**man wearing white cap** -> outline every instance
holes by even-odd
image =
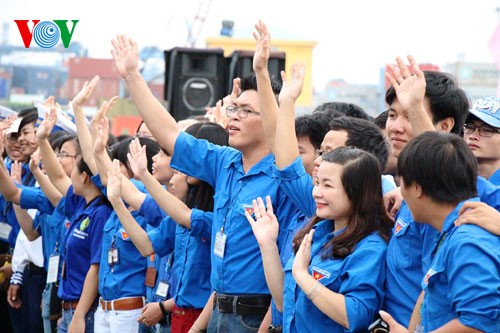
[[[500,98],[492,97],[478,99],[471,110],[470,108],[464,127],[464,139],[473,152],[478,162],[478,171],[479,175],[487,179],[495,185],[500,185]]]

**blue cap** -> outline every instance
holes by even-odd
[[[500,128],[500,98],[494,97],[484,97],[486,98],[481,98],[476,101],[473,107],[469,111],[470,113],[484,122],[489,125],[496,128]]]

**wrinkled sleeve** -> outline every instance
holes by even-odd
[[[299,210],[306,216],[310,217],[315,214],[315,202],[312,195],[313,185],[312,177],[304,170],[301,158],[297,157],[292,164],[282,169],[279,169],[274,165],[274,174],[280,181],[280,187],[286,195]]]
[[[142,216],[147,219],[148,224],[153,227],[158,227],[162,221],[167,215],[160,207],[156,202],[151,195],[147,194],[145,199],[139,209],[138,214]]]
[[[54,210],[54,207],[43,191],[39,188],[28,187],[23,185],[21,188],[21,193],[20,204],[21,208],[26,209],[36,209],[43,213],[48,214],[52,214]]]
[[[214,188],[217,177],[222,168],[224,159],[229,154],[236,151],[228,147],[223,147],[210,143],[206,140],[196,139],[185,132],[181,132],[178,137],[175,144],[174,153],[171,162],[171,167],[181,172],[207,182]]]
[[[159,227],[148,231],[148,236],[150,239],[154,250],[157,255],[161,257],[167,255],[174,250],[175,242],[175,230],[177,225],[174,220],[167,216],[161,222]]]
[[[345,296],[345,302],[347,315],[350,329],[345,332],[352,332],[361,331],[367,328],[374,319],[377,312],[381,309],[384,295],[383,291],[385,280],[385,267],[386,243],[381,239],[377,241],[366,241],[358,245],[359,246],[346,260],[342,275],[343,282],[339,292]]]
[[[500,238],[489,235],[486,231],[480,230],[479,234],[472,235],[468,232],[463,232],[455,235],[463,240],[455,239],[454,245],[450,250],[449,258],[459,258],[459,260],[448,260],[448,273],[450,288],[449,293],[452,300],[452,307],[458,315],[459,321],[464,325],[486,332],[500,332],[500,326],[500,276],[499,272],[500,262]],[[468,228],[476,226],[460,226]]]
[[[212,212],[206,212],[196,209],[192,209],[191,216],[191,235],[197,237],[203,237],[211,239],[212,222],[213,214]]]

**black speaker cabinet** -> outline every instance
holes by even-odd
[[[227,85],[227,79],[223,49],[174,48],[165,52],[165,85],[164,92],[168,110],[176,120],[180,120],[200,115],[204,115],[207,107],[214,106],[217,100],[222,98],[228,93],[224,90]]]
[[[230,92],[232,88],[232,82],[234,78],[238,77],[242,78],[251,75],[253,72],[253,59],[254,51],[235,50],[229,58],[227,58],[228,74],[229,75],[226,89]],[[268,64],[268,69],[271,78],[282,83],[280,72],[285,69],[286,53],[284,52],[271,52]]]

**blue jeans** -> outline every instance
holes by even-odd
[[[72,319],[75,311],[75,309],[69,309],[65,310],[63,309],[61,322],[57,329],[57,333],[67,333]],[[85,333],[94,333],[94,314],[97,308],[93,306],[86,315],[85,318]]]
[[[214,306],[207,329],[207,333],[231,333],[235,332],[242,333],[253,333],[257,332],[262,322],[264,316],[256,315],[242,315],[230,313],[223,313],[219,312],[218,308]]]
[[[42,313],[43,325],[44,333],[52,333],[51,323],[50,318],[50,304],[51,292],[53,284],[46,284],[45,290],[43,291],[42,298]]]

